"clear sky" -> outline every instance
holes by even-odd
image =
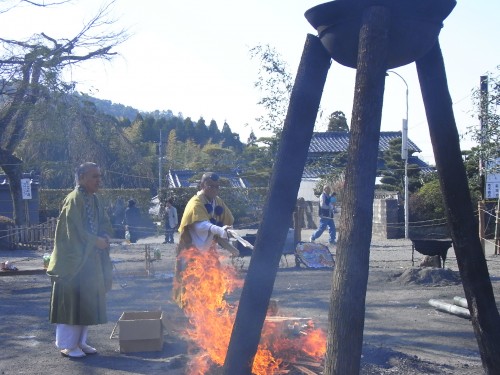
[[[258,67],[257,62],[250,59],[248,50],[257,45],[268,44],[276,49],[288,64],[291,73],[295,75],[307,34],[317,34],[304,17],[305,10],[323,2],[308,0],[264,0],[242,1],[216,0],[117,0],[113,12],[120,26],[129,28],[133,36],[116,50],[122,54],[110,63],[93,63],[73,72],[73,78],[82,83],[78,89],[96,97],[131,106],[143,111],[168,110],[197,121],[201,115],[208,122],[215,118],[220,128],[226,120],[233,131],[240,134],[241,140],[245,142],[251,129],[258,135],[263,135],[255,121],[262,109],[256,104],[260,94],[254,87]],[[478,120],[471,117],[473,109],[471,90],[479,86],[479,77],[489,72],[499,74],[496,68],[500,63],[500,28],[498,24],[500,0],[460,0],[445,22],[440,37],[457,124],[461,135],[469,126],[478,124]],[[42,32],[55,37],[70,37],[81,28],[83,21],[93,16],[103,0],[83,0],[73,4],[50,9],[19,8],[0,15],[0,36],[6,38],[27,36],[35,32]],[[355,70],[332,62],[321,103],[323,117],[317,121],[316,131],[326,130],[327,115],[337,110],[343,111],[350,122],[354,89]],[[395,69],[409,85],[409,137],[423,150],[418,156],[432,164],[434,160],[415,65],[415,63]],[[405,85],[402,79],[391,73],[386,80],[382,125],[382,131],[399,131],[405,114]],[[472,142],[463,140],[462,149],[471,148]]]

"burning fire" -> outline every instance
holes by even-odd
[[[189,326],[186,331],[187,335],[197,346],[197,354],[189,364],[188,373],[192,375],[201,375],[207,373],[213,364],[223,366],[229,343],[236,312],[236,306],[228,304],[224,297],[236,289],[243,287],[243,280],[239,279],[235,268],[229,265],[223,266],[219,261],[219,254],[214,250],[203,252],[193,248],[182,251],[181,256],[186,264],[186,268],[182,275],[184,311],[189,320]],[[298,358],[307,358],[318,361],[322,360],[326,351],[326,336],[321,330],[315,329],[312,322],[302,325],[296,321],[290,327],[288,319],[274,319],[265,323],[261,337],[261,341],[253,363],[252,373],[258,375],[271,375],[276,374],[285,367],[284,363],[292,362]]]

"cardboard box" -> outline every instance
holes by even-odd
[[[162,311],[143,311],[139,312],[123,312],[118,321],[120,353],[140,352],[153,351],[162,351],[163,347],[164,324],[163,323],[164,317]]]

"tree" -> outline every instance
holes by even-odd
[[[250,49],[250,54],[251,58],[259,59],[260,64],[257,81],[253,84],[263,95],[258,104],[263,106],[265,113],[256,119],[261,125],[261,130],[270,131],[278,139],[283,127],[288,107],[288,103],[293,85],[292,76],[289,72],[287,64],[282,59],[279,53],[273,48],[268,45],[259,45]]]
[[[229,171],[234,168],[235,153],[230,149],[221,147],[220,145],[214,144],[206,144],[202,149],[203,153],[207,155],[209,159],[209,162],[206,168],[199,169],[197,170],[209,169],[207,170],[225,171]]]
[[[315,195],[319,196],[323,190],[324,185],[330,185],[334,191],[340,193],[338,198],[341,198],[341,193],[343,189],[343,185],[345,178],[345,172],[348,156],[347,152],[340,152],[333,154],[328,154],[310,162],[308,165],[309,168],[319,171],[319,175],[320,179],[317,183],[314,189]]]
[[[126,135],[131,142],[136,143],[143,142],[146,128],[145,121],[142,115],[139,114],[129,127],[127,127],[124,131]]]
[[[0,14],[5,13],[14,8],[22,4],[27,4],[38,7],[48,7],[56,5],[60,5],[62,4],[71,2],[72,0],[47,1],[21,0],[16,1],[8,0],[2,0],[0,3]]]
[[[194,139],[199,145],[203,145],[207,143],[209,139],[209,130],[207,126],[203,117],[200,117],[195,126],[195,130]]]
[[[261,105],[264,109],[264,113],[260,117],[256,119],[260,124],[260,129],[266,132],[271,132],[271,135],[259,138],[258,141],[267,145],[268,149],[266,153],[266,157],[271,166],[273,165],[278,151],[279,143],[287,112],[291,93],[293,86],[293,77],[289,70],[288,66],[276,49],[268,45],[259,45],[250,49],[250,55],[252,59],[257,59],[260,64],[257,79],[253,85],[261,92],[262,96],[257,104]],[[272,167],[267,170],[259,173],[261,179],[266,173],[270,173],[265,177],[269,179]]]
[[[176,131],[171,131],[169,134],[166,151],[167,153],[167,168],[171,169],[190,168],[199,164],[208,157],[202,153],[200,146],[191,140],[187,140],[186,142],[182,142],[177,139]]]
[[[347,132],[350,130],[349,129],[345,115],[342,111],[335,111],[329,116],[328,131],[343,132]]]
[[[466,171],[470,191],[474,201],[474,205],[477,206],[477,201],[481,199],[481,185],[479,171],[479,166],[480,152],[477,147],[473,147],[469,150],[462,150],[462,156]]]
[[[410,213],[414,221],[422,221],[436,219],[443,219],[445,215],[443,196],[441,192],[438,176],[433,177],[435,178],[426,183],[414,194],[415,200],[423,202],[417,207],[410,206]]]
[[[390,141],[389,149],[383,152],[382,153],[380,161],[383,167],[379,172],[382,175],[380,188],[390,191],[398,191],[402,197],[404,193],[405,163],[401,156],[401,137]],[[408,164],[408,188],[409,192],[415,192],[421,187],[420,176],[420,168],[415,164]],[[408,156],[410,157],[414,151],[408,150]]]
[[[222,146],[226,148],[231,148],[235,150],[236,151],[241,152],[243,146],[239,138],[239,134],[235,133],[233,133],[228,123],[224,121],[223,127],[221,133]]]
[[[252,129],[247,140],[247,146],[255,146],[257,142],[257,138]]]
[[[166,148],[167,165],[167,169],[174,169],[178,168],[178,165],[176,159],[175,160],[177,153],[177,147],[178,143],[175,130],[174,130],[169,133]]]
[[[217,122],[213,119],[212,118],[208,127],[208,135],[211,140],[212,143],[218,143],[220,139],[221,135],[220,131],[217,125]]]
[[[143,151],[145,142],[132,143],[125,135],[123,130],[116,119],[101,113],[92,102],[82,101],[81,97],[64,95],[60,96],[53,95],[48,99],[37,102],[26,124],[25,135],[22,140],[16,148],[16,156],[23,160],[24,169],[39,171],[41,179],[41,185],[45,188],[55,188],[68,187],[74,185],[73,168],[91,155],[105,172],[105,186],[140,187],[149,187],[155,176],[150,162],[147,162],[148,155]]]
[[[194,124],[189,116],[183,121],[184,131],[183,135],[186,137],[182,140],[188,141],[186,140],[190,140],[194,141],[195,137],[194,138],[195,133],[195,129]],[[180,135],[178,132],[178,136],[181,141]]]
[[[272,161],[269,157],[269,147],[260,147],[256,145],[247,145],[237,159],[238,165],[244,170],[243,177],[250,182],[251,186],[267,186],[269,182],[269,177],[271,174],[273,165]]]
[[[13,216],[17,224],[23,224],[25,220],[22,207],[20,180],[22,172],[22,161],[15,154],[15,150],[25,135],[26,124],[37,102],[44,100],[55,92],[70,92],[74,90],[76,83],[64,81],[62,74],[69,68],[83,62],[95,59],[109,60],[117,54],[113,49],[127,39],[127,34],[124,29],[116,32],[108,31],[108,27],[115,22],[108,18],[114,0],[103,6],[91,20],[73,37],[56,39],[44,33],[36,34],[26,40],[11,40],[0,38],[1,51],[0,60],[0,165],[8,177],[14,209]]]

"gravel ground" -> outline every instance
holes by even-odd
[[[171,293],[175,245],[161,243],[164,237],[150,237],[132,245],[113,245],[112,254],[116,267],[114,287],[108,296],[108,323],[90,328],[89,343],[98,348],[100,354],[79,360],[64,359],[54,345],[54,326],[48,323],[48,304],[50,296],[50,281],[44,274],[8,276],[0,277],[0,346],[0,374],[173,374],[186,374],[185,366],[192,353],[188,350],[190,344],[182,333],[188,322],[182,313],[170,300]],[[411,241],[405,240],[372,240],[370,259],[370,272],[366,302],[366,313],[361,374],[441,374],[470,375],[483,373],[477,346],[470,320],[439,311],[428,304],[430,298],[452,303],[454,296],[464,296],[453,249],[449,251],[445,269],[427,269],[412,267]],[[282,259],[275,284],[273,296],[279,306],[279,315],[313,318],[317,326],[326,330],[327,324],[332,270],[297,269],[292,255]],[[110,338],[116,322],[124,311],[146,311],[163,310],[171,324],[164,337],[165,343],[162,352],[149,352],[120,354],[118,338]],[[43,252],[23,250],[11,251],[0,251],[0,261],[11,260],[21,270],[41,268]],[[491,244],[487,244],[486,255],[496,297],[500,294],[500,257],[494,256]],[[162,260],[152,263],[153,267],[150,277],[146,275],[144,254],[145,244],[162,251]],[[244,278],[249,259],[243,258],[234,263]],[[311,231],[305,230],[301,238],[309,238]],[[423,256],[415,253],[416,266]],[[229,298],[236,301],[239,297],[236,291]],[[325,233],[319,241],[328,241]],[[240,234],[253,233],[240,230]]]

